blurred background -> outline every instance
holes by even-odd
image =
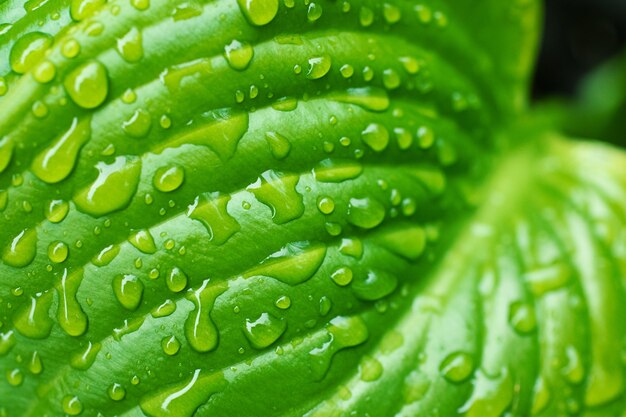
[[[576,93],[580,80],[591,71],[626,48],[626,0],[545,0],[546,23],[540,56],[534,83],[533,94],[536,99],[557,95],[571,97]]]

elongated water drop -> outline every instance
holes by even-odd
[[[37,246],[37,235],[35,229],[25,229],[13,238],[3,250],[2,259],[7,265],[20,268],[29,265],[33,260],[35,258]]]
[[[332,183],[337,183],[356,178],[361,175],[363,168],[361,164],[355,161],[351,160],[327,159],[320,162],[313,170],[316,181]]]
[[[108,265],[120,252],[120,245],[109,245],[101,250],[99,253],[92,258],[92,263],[96,266],[100,267]]]
[[[287,175],[271,170],[263,173],[255,183],[247,187],[247,190],[252,192],[259,201],[267,206],[271,209],[273,222],[280,225],[296,219],[302,216],[304,212],[303,197],[295,190],[299,179],[296,175]]]
[[[454,352],[447,356],[441,363],[439,368],[442,375],[451,382],[458,383],[465,381],[471,375],[474,370],[474,361],[471,355],[465,352]]]
[[[81,370],[85,370],[89,369],[95,360],[97,355],[101,348],[101,343],[93,343],[89,341],[85,347],[81,350],[72,356],[70,360],[70,364],[73,368]]]
[[[72,121],[71,128],[51,145],[37,156],[35,158],[31,166],[33,173],[42,180],[48,183],[53,184],[61,181],[68,177],[74,168],[79,152],[82,147],[89,139],[91,134],[89,117],[80,120],[76,117]]]
[[[29,371],[33,374],[36,375],[40,374],[43,370],[43,364],[41,358],[41,357],[37,351],[34,351],[29,361],[28,366]]]
[[[267,141],[271,152],[274,157],[279,160],[283,159],[288,156],[291,149],[291,142],[286,138],[280,134],[275,132],[270,131],[265,134],[266,141]]]
[[[363,88],[352,88],[348,89],[344,92],[335,93],[330,96],[333,100],[345,103],[354,104],[371,111],[382,112],[388,109],[390,104],[390,100],[387,91],[383,89],[374,87],[365,87]]]
[[[57,319],[59,324],[65,332],[71,336],[79,336],[85,333],[88,321],[87,317],[77,299],[77,293],[83,278],[83,274],[82,270],[69,273],[67,269],[64,269],[63,273],[56,286],[59,297],[59,302],[57,314]]]
[[[110,165],[100,162],[95,166],[99,173],[98,177],[91,185],[74,196],[74,201],[81,210],[93,216],[102,216],[125,207],[128,204],[135,193],[139,182],[141,171],[141,162],[138,158],[129,156],[120,156]]]
[[[222,372],[215,372],[211,373],[196,369],[191,377],[160,390],[155,394],[149,394],[141,399],[139,404],[143,413],[150,417],[192,417],[197,409],[202,405],[206,404],[212,395],[219,392],[224,389],[227,383]]]
[[[225,243],[233,235],[240,230],[240,224],[227,212],[227,206],[230,199],[230,195],[222,195],[218,193],[210,193],[198,196],[190,207],[187,214],[190,218],[201,222],[206,228],[209,234],[209,240],[218,245]]]
[[[169,289],[173,292],[177,293],[182,291],[187,287],[188,279],[187,275],[183,271],[177,267],[173,267],[170,271],[166,279],[166,284]]]
[[[161,304],[153,309],[151,312],[152,317],[157,318],[165,317],[170,315],[175,312],[176,308],[176,303],[169,299],[167,299]]]
[[[64,220],[67,215],[69,211],[69,203],[63,200],[51,200],[45,209],[45,215],[48,220],[53,223],[58,223]]]
[[[133,233],[129,236],[128,240],[135,248],[144,253],[149,254],[154,254],[157,250],[156,245],[153,237],[149,230],[142,229],[137,231]]]
[[[75,103],[79,106],[88,109],[92,109],[101,105],[105,100],[108,94],[109,86],[107,71],[103,65],[97,61],[88,61],[73,70],[66,76],[63,84],[68,94]]]
[[[114,277],[112,284],[115,295],[117,299],[123,307],[129,310],[133,310],[137,309],[143,297],[144,285],[140,279],[134,275],[130,274],[121,274]]]
[[[13,317],[13,323],[17,331],[24,336],[36,339],[42,339],[49,336],[53,323],[49,313],[53,297],[51,292],[47,291],[30,297],[30,299],[18,308]]]
[[[228,289],[228,283],[222,282],[213,283],[207,278],[197,290],[190,290],[186,297],[194,303],[195,309],[189,315],[185,323],[185,335],[189,343],[193,349],[199,352],[208,352],[215,349],[218,344],[218,331],[210,316],[214,303],[218,296]]]
[[[322,244],[312,244],[309,242],[295,242],[287,245],[277,252],[271,255],[267,258],[257,267],[253,269],[245,275],[247,277],[258,276],[258,275],[271,277],[290,285],[298,285],[308,280],[317,272],[325,258],[326,252],[326,246]]]

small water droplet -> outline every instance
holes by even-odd
[[[384,126],[377,123],[372,123],[363,130],[361,135],[363,142],[376,152],[381,152],[386,149],[389,143],[389,132]]]
[[[28,366],[29,371],[34,375],[36,375],[40,374],[43,370],[43,364],[40,356],[38,352],[34,351],[29,361]]]
[[[370,382],[378,380],[382,375],[383,371],[383,367],[381,363],[375,358],[368,355],[365,355],[362,359],[359,368],[361,381]]]
[[[275,132],[270,131],[265,134],[266,141],[267,141],[271,152],[274,157],[279,160],[283,159],[288,156],[291,149],[291,144],[289,140],[280,134]]]
[[[156,189],[162,192],[171,192],[177,190],[181,186],[184,181],[185,176],[185,172],[183,168],[177,165],[173,165],[171,166],[164,166],[157,169],[154,175],[153,182]]]
[[[7,370],[6,376],[7,378],[7,382],[12,386],[19,386],[23,383],[24,379],[24,375],[22,371],[20,369],[16,368],[11,370]]]
[[[187,286],[188,282],[188,278],[186,274],[182,270],[177,267],[173,267],[170,271],[166,279],[166,284],[170,291],[177,293],[183,291]]]
[[[164,353],[170,356],[174,356],[179,352],[181,345],[177,338],[173,335],[168,337],[164,337],[161,341],[161,345]]]
[[[275,306],[280,309],[283,310],[290,308],[291,304],[291,299],[287,296],[280,296],[275,302]]]
[[[106,0],[72,0],[70,7],[70,12],[71,16],[75,21],[79,21],[83,20],[92,15],[102,7],[106,2]]]
[[[117,40],[117,50],[122,58],[129,63],[134,63],[140,61],[143,57],[142,34],[140,30],[133,26],[125,35]]]
[[[225,46],[225,57],[228,63],[233,69],[241,71],[246,69],[249,65],[254,55],[254,50],[252,46],[246,42],[242,42],[234,39],[231,43]]]
[[[307,20],[310,22],[314,22],[318,20],[322,15],[323,13],[323,9],[321,5],[313,2],[309,4],[307,11]]]
[[[122,123],[122,128],[125,133],[130,136],[134,138],[142,138],[146,136],[149,132],[152,126],[152,119],[150,114],[145,110],[140,108],[135,110],[133,114],[127,120]]]
[[[359,17],[359,21],[361,25],[361,26],[366,27],[371,26],[373,22],[375,17],[374,12],[369,8],[364,6],[360,8]]]
[[[73,416],[81,414],[83,410],[83,406],[81,402],[77,396],[71,395],[67,395],[63,397],[62,404],[63,410],[67,415]]]
[[[50,260],[55,263],[60,263],[64,262],[67,258],[69,253],[69,248],[64,242],[60,241],[54,241],[49,244],[48,249],[48,256]]]
[[[331,274],[331,278],[337,285],[341,286],[345,286],[349,285],[352,281],[353,277],[353,272],[350,268],[346,267],[341,267],[336,270]]]
[[[400,8],[394,5],[386,2],[383,6],[383,16],[387,23],[392,24],[397,23],[401,19],[402,15]]]
[[[151,315],[155,318],[159,318],[168,316],[175,312],[176,308],[176,303],[169,299],[167,299],[160,305],[156,307],[151,311]]]
[[[521,302],[513,302],[509,308],[509,321],[518,334],[528,334],[533,332],[536,327],[536,319],[534,309],[531,305]]]
[[[92,258],[92,263],[96,266],[100,267],[108,265],[120,252],[120,247],[117,245],[109,245],[101,250],[99,253]]]
[[[371,229],[376,227],[382,223],[385,218],[385,207],[378,201],[368,197],[359,199],[357,198],[351,198],[349,202],[348,211],[348,221],[355,226],[365,229]]]
[[[114,384],[110,385],[107,391],[110,399],[114,401],[120,401],[124,399],[126,395],[126,391],[125,389],[121,384],[117,383],[112,383]]]
[[[15,346],[16,340],[13,330],[8,330],[10,331],[0,333],[0,356],[4,356]]]
[[[142,229],[134,232],[129,236],[128,241],[137,249],[143,253],[148,254],[154,254],[157,250],[156,244],[152,235],[149,230]]]

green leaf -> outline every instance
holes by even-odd
[[[114,2],[96,0],[7,2],[0,3],[0,33],[0,183],[0,416],[296,416],[535,415],[619,415],[624,408],[625,332],[624,317],[626,155],[601,145],[571,142],[515,120],[521,120],[538,29],[538,5],[533,1],[332,1],[224,0],[184,2],[138,0]]]

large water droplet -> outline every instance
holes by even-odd
[[[191,377],[182,382],[167,387],[163,389],[156,394],[150,394],[140,400],[140,406],[142,411],[150,417],[192,417],[197,409],[202,405],[206,404],[210,397],[224,388],[226,384],[226,380],[221,372],[209,373],[196,369]]]
[[[277,159],[281,160],[288,156],[291,149],[291,144],[289,140],[280,134],[275,132],[269,131],[271,132],[266,132],[265,137],[268,143],[271,152],[273,156]]]
[[[77,299],[77,293],[83,278],[83,274],[82,270],[70,273],[66,268],[56,286],[59,297],[59,302],[57,314],[57,319],[59,324],[66,333],[72,336],[79,336],[85,333],[87,328],[88,320],[86,315]]]
[[[390,136],[388,130],[384,126],[377,123],[372,123],[366,127],[366,129],[362,131],[362,138],[363,142],[376,152],[381,152],[386,149],[389,143]]]
[[[356,178],[361,175],[363,168],[361,164],[352,160],[327,159],[321,162],[313,169],[313,173],[316,180],[322,182],[337,183]]]
[[[119,274],[113,279],[112,284],[115,295],[117,299],[123,307],[129,310],[133,310],[137,309],[143,297],[144,285],[140,279],[134,275],[130,274]]]
[[[177,190],[183,183],[185,176],[185,172],[183,168],[177,165],[170,166],[159,167],[154,174],[153,183],[156,189],[162,192],[171,192]]]
[[[360,199],[354,198],[350,198],[348,209],[348,221],[355,226],[366,229],[370,229],[374,228],[382,223],[386,215],[385,207],[380,202],[368,197]]]
[[[47,49],[52,45],[53,39],[50,35],[40,32],[31,32],[23,36],[16,41],[10,51],[9,60],[12,70],[19,74],[23,74],[30,70],[33,66],[43,58]]]
[[[218,296],[227,290],[228,286],[227,282],[222,282],[212,283],[207,278],[197,290],[190,290],[186,297],[194,303],[195,309],[189,315],[185,323],[185,335],[189,343],[193,349],[199,352],[208,352],[215,349],[218,344],[218,331],[210,316],[210,312]]]
[[[360,317],[356,316],[350,317],[340,316],[333,318],[326,327],[328,332],[329,340],[324,343],[319,347],[315,348],[309,352],[311,359],[310,363],[315,377],[319,380],[323,378],[330,366],[333,356],[339,351],[346,348],[357,346],[365,342],[369,335],[367,327],[365,323]]]
[[[372,301],[380,299],[392,293],[396,289],[398,282],[397,277],[390,273],[380,270],[371,270],[365,275],[357,275],[352,284],[352,289],[357,297],[364,300]]]
[[[117,50],[124,60],[131,63],[140,61],[143,56],[142,35],[140,30],[134,27],[121,38],[117,40]]]
[[[325,258],[326,252],[326,246],[321,244],[312,244],[308,242],[296,242],[287,245],[279,251],[271,255],[267,258],[257,267],[253,269],[245,275],[246,277],[259,276],[268,276],[290,285],[298,285],[308,280],[317,272]]]
[[[275,18],[278,12],[279,4],[279,0],[237,0],[238,3],[244,15],[252,25],[261,26],[268,24]]]
[[[422,227],[418,226],[410,226],[393,230],[385,233],[379,238],[382,245],[390,251],[410,260],[416,260],[421,256],[425,249],[426,245],[426,233]]]
[[[255,349],[263,349],[273,344],[286,330],[287,325],[285,321],[277,318],[264,311],[256,320],[247,319],[244,328],[244,334]]]
[[[271,170],[263,173],[255,183],[247,187],[247,190],[252,192],[259,201],[267,206],[271,209],[274,223],[279,224],[283,224],[301,217],[304,212],[303,198],[295,189],[300,177],[293,175],[287,175]]]
[[[91,185],[74,196],[74,201],[79,209],[94,216],[102,216],[125,207],[128,204],[135,193],[139,182],[141,171],[141,160],[135,157],[126,156],[120,156],[110,165],[100,162],[95,166],[99,173],[98,177]]]
[[[33,173],[43,181],[51,184],[59,182],[67,178],[74,168],[80,149],[89,139],[91,134],[89,118],[85,118],[80,121],[75,117],[69,130],[35,158],[31,166]]]
[[[64,86],[68,94],[75,103],[79,106],[88,109],[92,109],[101,105],[105,100],[108,94],[109,84],[106,68],[100,63],[96,61],[88,61],[71,71],[64,79]]]
[[[73,355],[70,360],[70,364],[73,368],[81,370],[86,370],[92,365],[95,360],[97,355],[101,348],[101,343],[96,343],[88,342],[86,346],[80,351]]]
[[[42,339],[49,336],[53,322],[49,314],[49,312],[53,298],[52,293],[48,291],[30,297],[30,299],[20,306],[13,316],[13,323],[17,331],[24,336],[36,339]]]
[[[371,111],[380,112],[387,110],[389,108],[390,102],[387,91],[383,89],[374,87],[366,87],[362,88],[351,88],[343,92],[336,93],[331,95],[330,98],[336,101],[357,105]]]
[[[122,128],[125,133],[130,136],[134,138],[142,138],[146,136],[149,132],[152,126],[152,119],[150,114],[145,110],[140,108],[135,110],[131,116],[126,120],[122,124]]]
[[[25,229],[14,237],[4,249],[2,256],[3,262],[10,266],[20,268],[29,265],[33,260],[35,258],[37,246],[37,235],[35,229]]]
[[[201,222],[206,228],[209,234],[209,240],[218,245],[225,243],[233,235],[240,230],[240,224],[227,212],[227,206],[230,199],[230,195],[222,195],[218,193],[210,193],[198,196],[190,207],[187,214],[190,218]]]

